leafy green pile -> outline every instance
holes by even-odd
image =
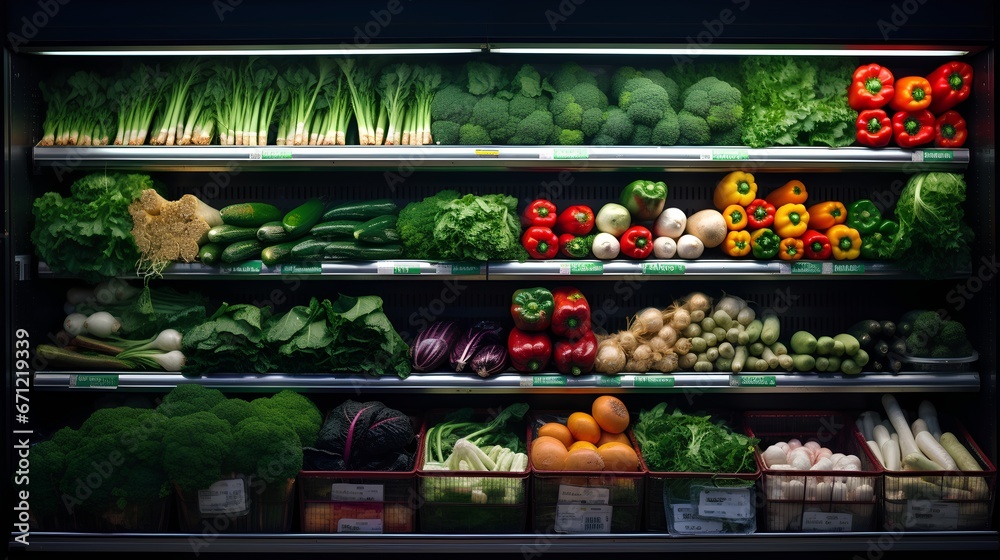
[[[962,205],[966,197],[966,185],[963,175],[943,172],[925,172],[912,175],[901,192],[895,208],[895,215],[900,225],[899,231],[893,240],[890,257],[906,269],[925,278],[940,277],[968,267],[971,259],[971,243],[975,233],[964,221],[964,211]]]
[[[38,257],[45,262],[53,272],[75,276],[92,283],[134,271],[140,255],[131,233],[133,223],[127,207],[146,189],[153,188],[152,178],[143,174],[93,173],[76,180],[70,187],[71,197],[64,197],[55,192],[46,192],[33,202],[34,228],[30,236]]]
[[[328,306],[328,319],[336,330],[331,351],[330,372],[347,371],[372,375],[395,375],[405,379],[412,371],[409,356],[409,348],[395,329],[382,309],[382,299],[374,295],[357,297],[341,295]]]
[[[270,315],[270,308],[246,304],[233,304],[223,303],[220,307],[206,322],[194,327],[184,334],[182,341],[183,349],[186,358],[184,373],[249,372],[266,373],[270,368],[270,362],[265,351],[264,326]]]
[[[420,201],[409,203],[400,210],[397,220],[396,227],[408,256],[417,259],[433,259],[433,233],[437,220],[437,216],[443,205],[462,196],[457,190],[443,190]]]
[[[517,198],[501,194],[494,194],[479,196],[469,194],[443,205],[436,219],[433,235],[437,254],[441,259],[482,261],[493,260],[526,260],[528,254],[520,242],[521,227],[517,212]]]
[[[754,449],[760,440],[733,431],[724,422],[716,421],[709,415],[690,415],[675,409],[668,414],[666,403],[660,403],[651,410],[642,410],[632,432],[640,446],[641,452],[649,470],[659,472],[736,473],[755,472]]]
[[[748,147],[760,147],[791,145],[821,145],[836,147],[851,145],[855,139],[853,127],[858,113],[851,109],[847,100],[847,89],[857,62],[851,58],[829,57],[753,56],[742,59],[744,120],[742,140]]]

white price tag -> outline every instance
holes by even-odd
[[[610,533],[612,510],[612,505],[557,504],[554,528],[556,532],[565,533]]]
[[[697,513],[699,517],[708,517],[720,519],[745,520],[753,518],[754,514],[754,509],[751,501],[753,488],[705,488],[699,492]]]
[[[207,489],[198,490],[198,504],[200,513],[212,515],[225,514],[245,514],[248,510],[245,485],[243,479],[229,479],[216,482]]]
[[[384,502],[384,485],[364,485],[356,484],[336,483],[331,486],[331,501],[338,502]]]
[[[568,485],[560,485],[559,489],[557,502],[561,504],[609,504],[610,494],[610,490],[606,488],[600,488],[584,487]]]
[[[672,531],[687,534],[714,533],[723,532],[724,528],[723,521],[715,520],[700,519],[695,516],[695,510],[693,505],[689,504],[672,504],[674,517]]]
[[[383,521],[380,519],[345,519],[338,520],[337,533],[383,533]]]
[[[851,532],[853,517],[850,513],[837,513],[827,512],[807,511],[802,513],[802,531],[807,532]]]
[[[953,531],[958,530],[959,512],[959,504],[916,499],[907,500],[906,516],[904,519],[907,529]]]

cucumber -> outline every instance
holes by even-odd
[[[383,215],[369,220],[360,225],[353,233],[353,237],[358,240],[369,243],[382,244],[400,242],[400,236],[395,228],[397,220],[396,215]]]
[[[293,238],[284,227],[281,220],[275,220],[262,225],[257,229],[257,238],[265,243],[274,242],[280,242],[291,241]]]
[[[816,354],[824,356],[833,354],[834,350],[835,340],[831,337],[826,335],[822,335],[816,338],[815,349]]]
[[[260,240],[254,238],[252,239],[237,241],[228,245],[223,251],[221,256],[221,260],[226,263],[230,263],[237,262],[259,258],[264,245]]]
[[[240,241],[251,240],[257,240],[257,227],[245,227],[226,224],[222,224],[211,228],[207,233],[208,240],[215,243],[230,244]]]
[[[268,222],[282,219],[283,214],[281,210],[272,204],[256,202],[247,202],[230,205],[223,208],[219,211],[225,224],[243,227],[258,227]]]
[[[202,245],[199,249],[198,257],[199,261],[206,265],[214,264],[218,262],[225,247],[225,244],[209,242]]]
[[[385,215],[396,215],[399,211],[399,207],[390,199],[378,199],[367,201],[352,201],[339,204],[327,210],[322,217],[322,221],[343,220],[349,220],[366,221],[373,218]]]
[[[312,199],[302,204],[285,214],[282,221],[283,226],[291,237],[297,237],[305,234],[315,225],[321,221],[325,205],[320,199]]]
[[[793,334],[790,340],[790,348],[793,353],[800,354],[813,354],[817,349],[817,341],[816,337],[807,331],[800,330],[793,333]]]
[[[354,237],[354,231],[364,223],[356,220],[332,220],[318,223],[309,230],[310,236],[328,239],[350,239]]]
[[[342,241],[336,240],[326,242],[324,257],[331,259],[368,260],[377,260],[398,258],[403,255],[403,248],[401,244],[368,245],[355,241],[348,240]]]
[[[293,260],[293,256],[292,249],[301,241],[297,240],[293,240],[265,247],[261,252],[260,258],[263,264],[269,266]]]
[[[296,260],[309,259],[315,259],[324,257],[324,250],[329,242],[323,239],[315,238],[310,236],[295,243],[291,249],[291,257]]]

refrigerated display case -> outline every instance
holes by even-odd
[[[37,442],[59,427],[77,424],[98,405],[153,402],[178,384],[195,383],[242,395],[267,395],[288,387],[305,393],[325,408],[352,395],[425,410],[528,401],[536,410],[563,410],[588,403],[596,393],[615,393],[637,411],[665,400],[683,406],[736,411],[863,410],[878,408],[880,395],[891,392],[914,403],[927,397],[965,426],[986,457],[997,463],[994,103],[993,5],[983,2],[943,7],[927,3],[841,3],[834,14],[808,7],[782,8],[737,0],[687,6],[644,6],[640,11],[566,1],[544,6],[441,4],[433,8],[394,1],[321,8],[310,3],[172,2],[168,8],[149,3],[125,10],[111,2],[81,5],[56,1],[8,3],[4,59],[5,138],[4,339],[10,351],[5,367],[9,473],[19,468],[18,441]],[[506,317],[511,291],[521,287],[575,283],[596,303],[594,322],[610,331],[624,327],[627,317],[648,306],[662,307],[692,291],[734,293],[763,307],[781,307],[788,326],[833,332],[869,315],[893,317],[917,305],[941,309],[966,323],[979,360],[953,369],[910,367],[896,374],[741,376],[717,371],[652,377],[639,374],[574,376],[501,374],[486,379],[449,372],[373,377],[338,372],[310,374],[227,372],[193,377],[166,373],[121,373],[27,368],[21,352],[48,341],[64,316],[63,295],[80,281],[59,274],[38,258],[30,240],[33,199],[48,191],[66,192],[72,180],[90,172],[126,170],[151,174],[173,198],[193,192],[219,206],[253,200],[288,208],[315,197],[339,201],[390,198],[402,205],[444,190],[510,194],[523,203],[539,196],[600,206],[636,178],[657,177],[669,182],[671,203],[690,211],[704,205],[719,177],[734,169],[752,169],[763,184],[807,177],[811,190],[842,201],[880,195],[892,201],[911,174],[927,171],[962,173],[969,187],[965,218],[976,233],[970,265],[927,281],[892,263],[869,261],[857,267],[798,270],[783,262],[710,258],[687,261],[549,261],[463,263],[400,259],[389,261],[326,261],[309,268],[172,264],[156,282],[206,294],[214,302],[245,302],[282,308],[340,294],[380,296],[394,325],[408,341],[433,317]],[[552,67],[568,60],[594,67],[683,65],[694,59],[732,61],[744,56],[842,54],[850,50],[862,62],[872,58],[914,75],[952,58],[967,61],[976,71],[974,90],[963,110],[971,131],[967,147],[950,150],[844,147],[453,145],[413,146],[39,146],[46,106],[37,84],[62,69],[101,69],[139,60],[153,64],[182,57],[272,57],[276,65],[308,57],[353,54],[448,64],[473,60]],[[522,532],[494,534],[407,533],[374,535],[184,532],[171,522],[159,533],[115,533],[74,527],[30,532],[30,547],[22,546],[11,532],[11,552],[190,552],[194,538],[201,553],[365,553],[494,551],[508,553],[816,551],[865,554],[922,550],[995,551],[999,545],[992,494],[985,522],[967,530],[899,531],[880,523],[875,531],[794,533],[761,530],[745,535],[673,535],[643,527],[616,534],[557,534],[525,525]]]

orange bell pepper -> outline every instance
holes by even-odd
[[[810,226],[814,229],[824,230],[837,224],[843,223],[846,221],[848,213],[845,205],[838,201],[827,201],[811,205],[807,208]]]
[[[738,204],[731,204],[722,211],[722,214],[726,221],[727,227],[730,230],[741,230],[747,227],[748,223],[747,211],[745,207]]]
[[[810,216],[804,204],[788,203],[777,207],[773,227],[775,232],[780,238],[799,237],[806,232],[809,227]]]
[[[780,259],[789,261],[802,259],[804,252],[804,244],[801,238],[783,238],[779,245],[779,251],[778,255]]]
[[[751,236],[750,232],[743,230],[732,230],[727,235],[723,243],[723,249],[726,254],[733,257],[741,257],[745,256],[751,252]]]
[[[829,239],[834,259],[839,260],[853,260],[859,258],[862,243],[859,231],[844,224],[837,224],[826,230],[825,234]]]
[[[922,76],[907,76],[896,80],[894,93],[888,104],[895,111],[913,112],[929,108],[932,102],[932,88],[930,82]]]
[[[798,180],[791,180],[782,186],[769,193],[765,198],[765,200],[776,207],[789,203],[800,204],[804,204],[807,199],[807,192],[803,183]]]

